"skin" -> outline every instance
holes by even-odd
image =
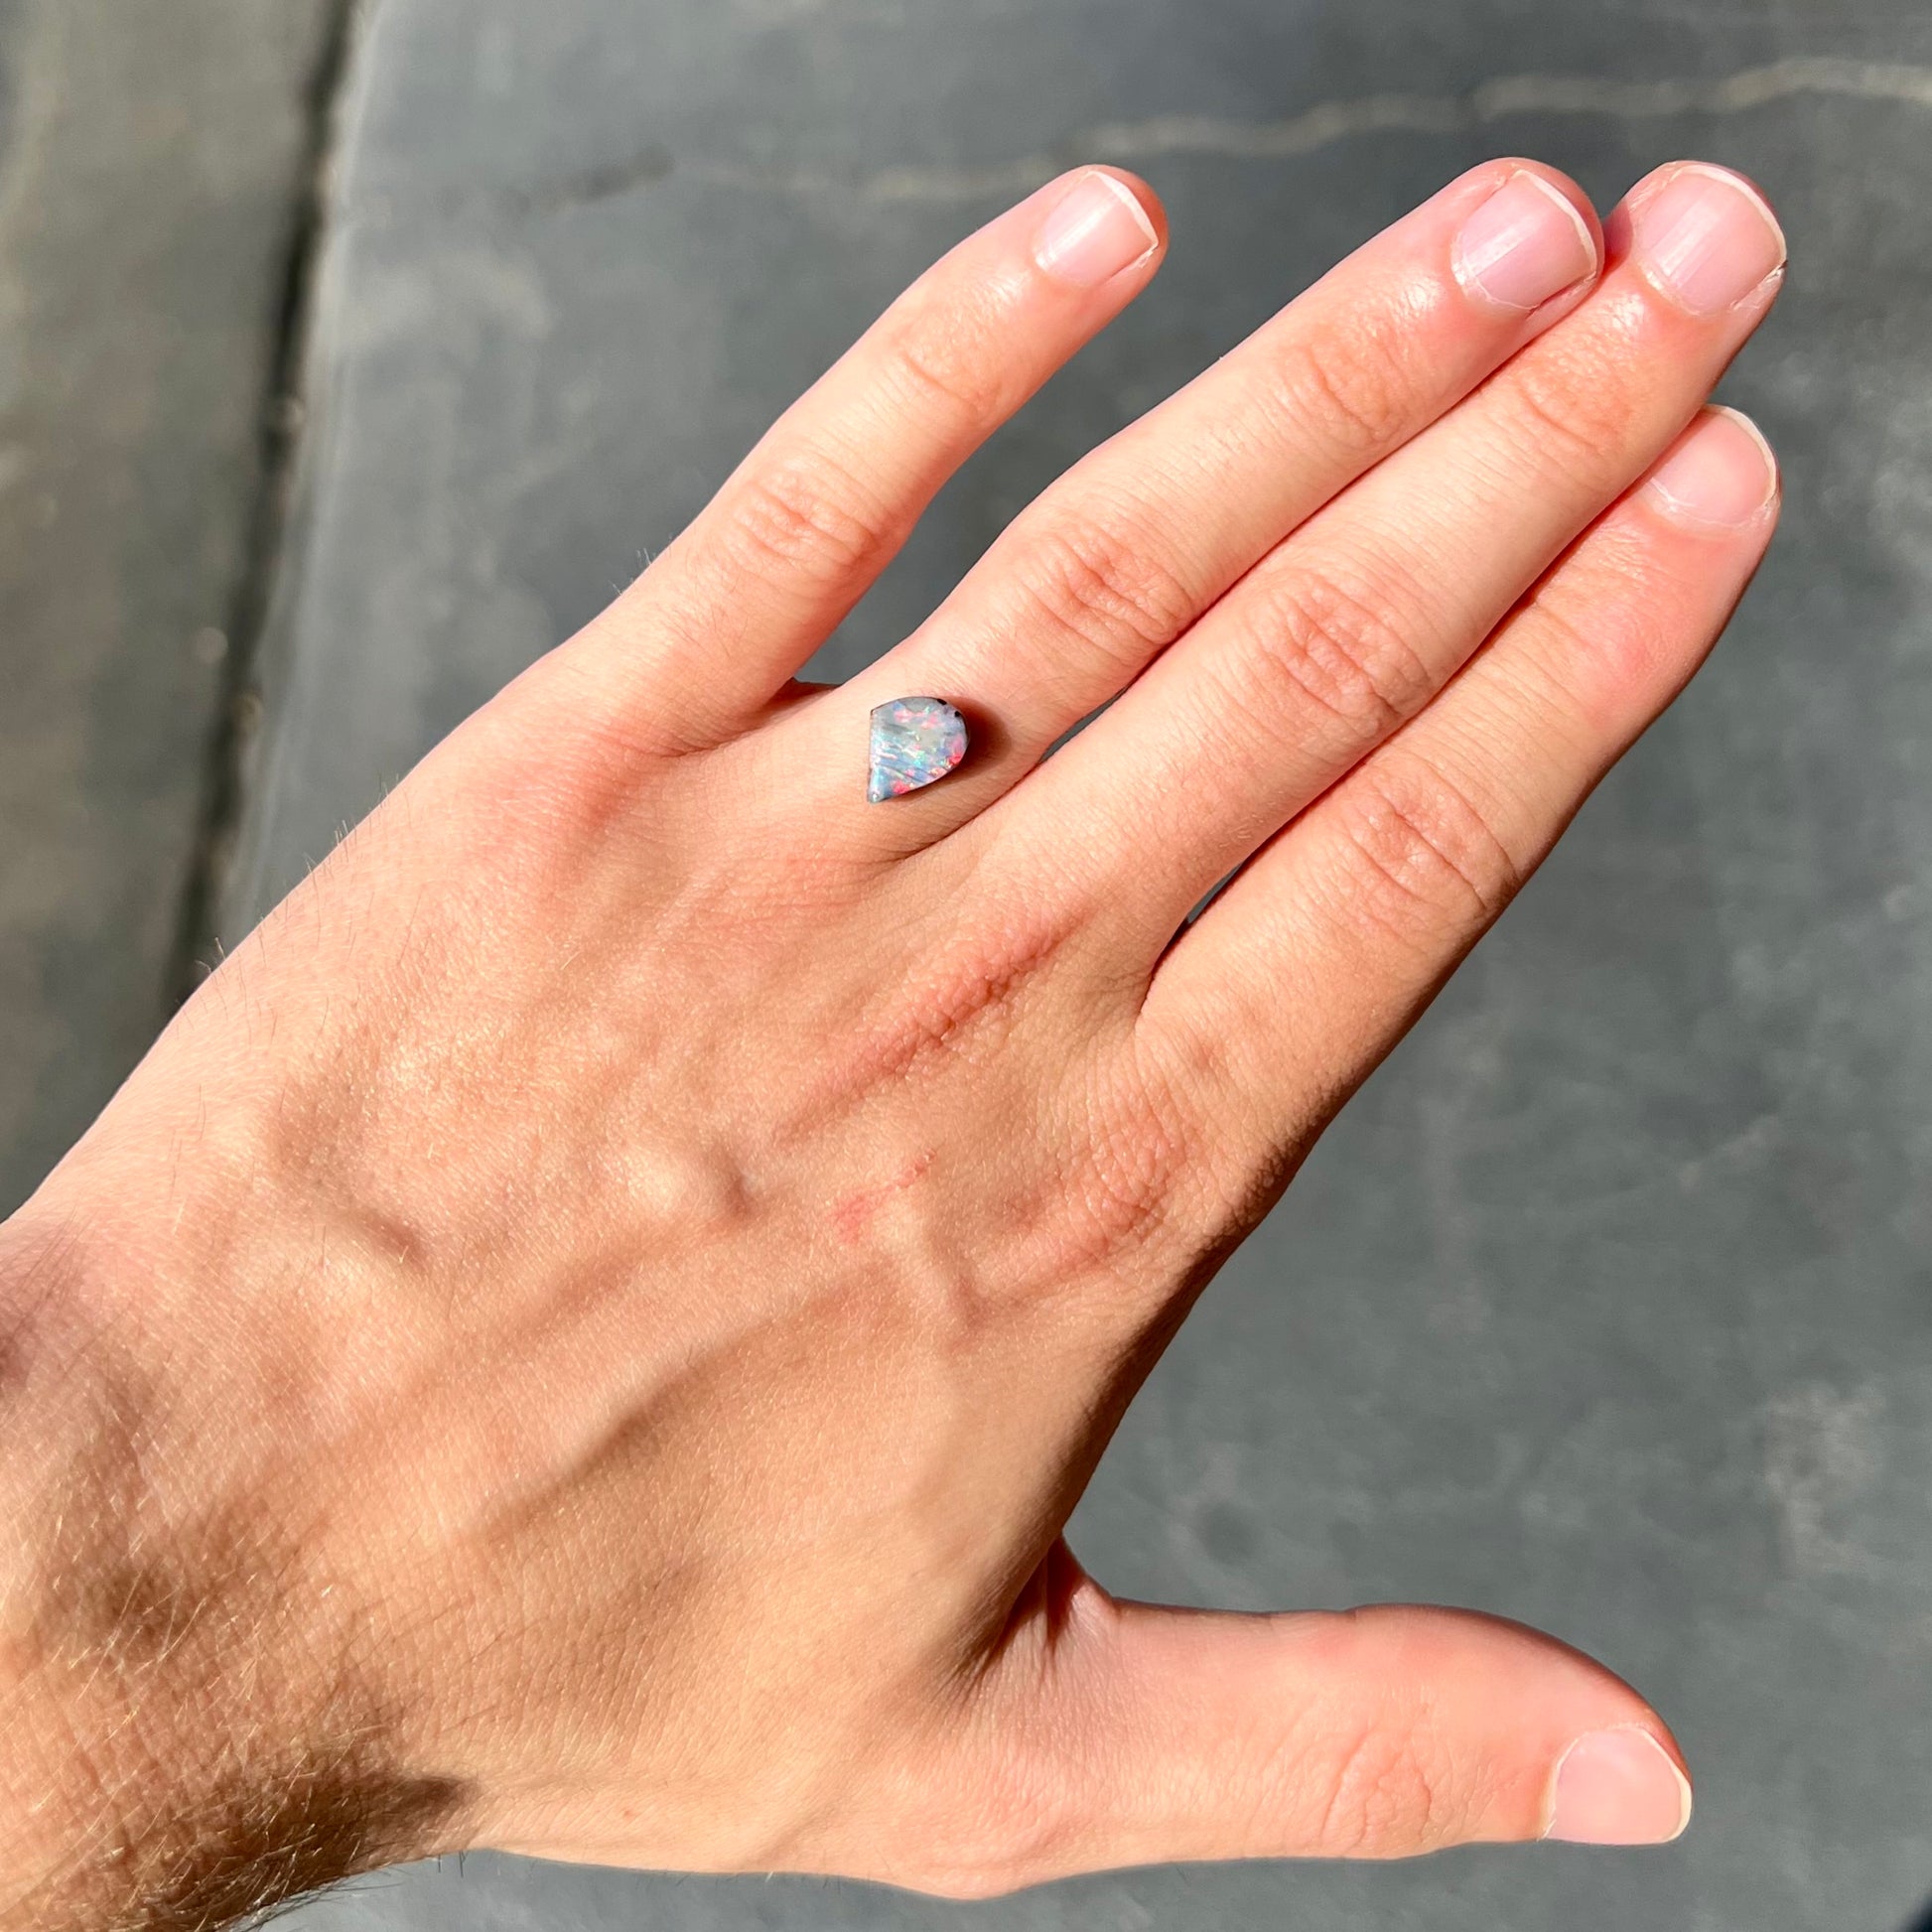
[[[1776,475],[1748,432],[1699,407],[1776,295],[1778,260],[1738,300],[1697,311],[1644,251],[1644,210],[1680,174],[1651,177],[1603,229],[1574,183],[1504,160],[1457,181],[1045,492],[914,635],[840,689],[792,681],[966,455],[1152,279],[1167,233],[1152,191],[1120,175],[1152,242],[1098,282],[1040,262],[1042,224],[1087,176],[1055,182],[949,254],[784,418],[635,587],[444,742],[202,988],[97,1124],[0,1235],[0,1926],[202,1926],[381,1861],[474,1845],[647,1867],[836,1872],[967,1896],[1130,1862],[1297,1855],[1394,1857],[1560,1828],[1559,1768],[1580,1737],[1651,1739],[1663,1784],[1603,1817],[1664,1839],[1689,1815],[1678,1747],[1637,1692],[1559,1642],[1447,1609],[1234,1617],[1120,1602],[1081,1571],[1059,1532],[1128,1402],[1218,1264],[1277,1199],[1315,1138],[1538,864],[1595,781],[1692,675],[1748,581],[1776,521]],[[1456,271],[1471,211],[1527,172],[1571,206],[1583,256],[1575,285],[1533,308],[1492,299]],[[963,706],[976,750],[943,783],[878,807],[863,797],[867,711],[926,691]]]

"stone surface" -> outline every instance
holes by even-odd
[[[335,0],[0,0],[0,1213],[18,1204],[109,1096],[164,1020],[207,779],[208,745],[227,680],[222,656],[260,491],[260,421],[311,122],[306,98]]]
[[[870,713],[869,802],[882,802],[927,786],[956,769],[967,752],[967,730],[961,714],[951,705],[934,698],[904,698],[877,707]]]
[[[1712,668],[1589,806],[1551,866],[1326,1139],[1280,1210],[1221,1276],[1131,1415],[1072,1527],[1075,1547],[1110,1586],[1166,1598],[1259,1607],[1421,1596],[1536,1620],[1624,1670],[1676,1721],[1701,1782],[1691,1834],[1664,1852],[1481,1850],[1401,1867],[1265,1866],[1108,1875],[974,1908],[821,1883],[661,1879],[472,1859],[373,1881],[294,1915],[301,1932],[860,1927],[1104,1932],[1158,1926],[1343,1932],[1811,1932],[1819,1925],[1900,1932],[1932,1891],[1932,15],[1891,4],[1626,0],[384,0],[363,51],[319,320],[300,540],[283,583],[257,790],[230,919],[239,929],[443,730],[597,607],[683,523],[765,424],[927,259],[1064,158],[1107,156],[1144,169],[1170,202],[1175,246],[1158,286],[951,486],[891,575],[813,667],[842,676],[909,629],[1014,512],[1068,461],[1206,362],[1363,236],[1470,162],[1503,149],[1548,155],[1606,204],[1645,168],[1688,150],[1748,169],[1774,191],[1794,247],[1788,296],[1725,390],[1768,427],[1787,463],[1786,532]]]

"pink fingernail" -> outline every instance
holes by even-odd
[[[1519,170],[1467,218],[1456,240],[1452,265],[1461,285],[1510,310],[1529,311],[1593,273],[1597,265],[1596,245],[1587,224],[1567,198],[1541,177]]]
[[[1642,1728],[1626,1727],[1587,1733],[1572,1744],[1561,1759],[1556,1775],[1550,1823],[1544,1835],[1547,1840],[1594,1845],[1647,1845],[1675,1841],[1688,1826],[1692,1808],[1692,1787],[1660,1743]]]
[[[1679,521],[1725,531],[1749,525],[1772,502],[1778,487],[1777,464],[1768,442],[1746,416],[1728,408],[1713,407],[1706,410],[1650,475],[1644,488],[1655,505]]]
[[[1631,216],[1635,257],[1660,285],[1692,313],[1711,316],[1732,307],[1756,291],[1786,261],[1784,235],[1764,199],[1742,177],[1705,163],[1684,164],[1658,192],[1634,207]]]
[[[1146,259],[1160,242],[1157,228],[1139,201],[1125,184],[1104,172],[1092,171],[1082,176],[1047,212],[1035,249],[1036,264],[1046,272],[1082,288],[1095,288]]]

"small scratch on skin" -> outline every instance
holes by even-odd
[[[831,1212],[832,1224],[846,1245],[856,1244],[863,1236],[880,1206],[894,1194],[909,1187],[927,1172],[936,1157],[929,1150],[915,1159],[893,1179],[844,1194],[834,1202]]]

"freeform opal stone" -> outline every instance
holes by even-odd
[[[905,794],[938,780],[956,768],[965,757],[969,738],[964,720],[956,707],[933,697],[906,697],[877,707],[871,713],[869,800],[874,803]]]

